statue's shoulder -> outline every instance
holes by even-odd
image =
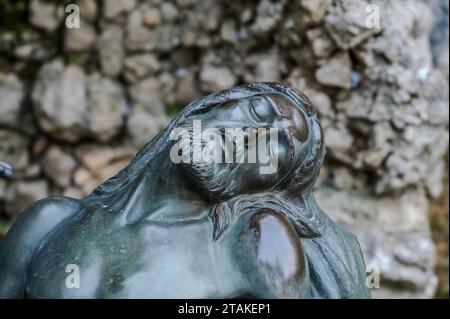
[[[250,276],[257,290],[258,296],[272,297],[276,298],[280,297],[289,298],[306,297],[309,292],[309,286],[307,277],[307,264],[300,239],[294,227],[288,218],[282,214],[269,209],[265,209],[252,213],[247,213],[237,220],[235,226],[238,232],[234,232],[237,254],[237,260],[244,272]],[[265,287],[265,291],[260,287]]]
[[[80,201],[76,199],[64,196],[51,196],[37,201],[29,206],[19,217],[16,222],[17,223],[22,221],[31,220],[35,223],[39,224],[44,224],[48,226],[56,224],[79,211],[81,207]]]
[[[5,239],[14,238],[16,242],[38,242],[55,227],[63,221],[74,215],[81,210],[81,206],[80,201],[73,198],[62,196],[51,196],[37,201],[26,208],[22,214],[20,214],[8,232]]]
[[[263,209],[247,216],[246,226],[248,231],[251,236],[259,242],[269,237],[275,240],[283,240],[287,238],[295,239],[299,237],[298,236],[293,226],[287,217],[273,210],[269,209]]]
[[[70,197],[57,195],[58,196],[50,196],[37,201],[28,208],[35,210],[42,210],[57,209],[55,210],[61,209],[65,209],[72,210],[81,208],[81,203],[79,200]]]
[[[20,298],[24,296],[28,277],[28,271],[33,257],[36,253],[48,234],[54,230],[64,221],[81,211],[81,206],[79,201],[72,198],[60,196],[53,196],[38,201],[29,206],[16,220],[2,241],[0,241],[0,298]]]

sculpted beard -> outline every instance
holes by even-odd
[[[226,143],[225,128],[219,127],[217,128],[207,129],[203,132],[203,136],[193,136],[198,133],[191,127],[187,128],[192,139],[181,141],[181,145],[182,153],[189,156],[189,161],[181,163],[182,170],[193,183],[203,194],[212,199],[220,199],[229,198],[233,196],[236,190],[235,185],[229,175],[239,164],[235,161],[239,154],[233,153],[233,150],[238,153],[240,152],[236,150],[236,144],[234,140],[230,143]],[[192,141],[202,141],[198,147],[201,154],[200,160],[195,160],[194,153],[196,150]],[[232,163],[225,163],[225,156],[228,152],[232,152]]]

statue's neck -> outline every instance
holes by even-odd
[[[176,165],[169,161],[158,161],[156,157],[133,183],[123,200],[121,206],[121,220],[126,223],[132,223],[142,221],[180,221],[204,218],[208,214],[210,205],[192,189]]]

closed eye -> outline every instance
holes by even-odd
[[[250,108],[252,113],[256,118],[259,121],[267,123],[274,119],[273,118],[275,114],[275,112],[272,105],[271,104],[266,98],[262,97],[255,97],[250,100]]]

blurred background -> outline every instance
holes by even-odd
[[[171,117],[192,100],[200,96],[250,81],[277,81],[297,87],[308,95],[320,115],[328,150],[326,163],[317,186],[318,202],[331,217],[355,233],[361,244],[367,264],[377,265],[381,272],[381,288],[372,290],[375,298],[448,298],[448,225],[449,29],[447,0],[368,1],[364,0],[228,1],[184,0],[161,1],[118,0],[44,1],[0,0],[0,159],[9,162],[15,168],[15,178],[9,181],[0,179],[0,239],[13,221],[29,203],[52,194],[63,194],[78,198],[85,196],[96,186],[126,165],[138,150],[167,124]]]

